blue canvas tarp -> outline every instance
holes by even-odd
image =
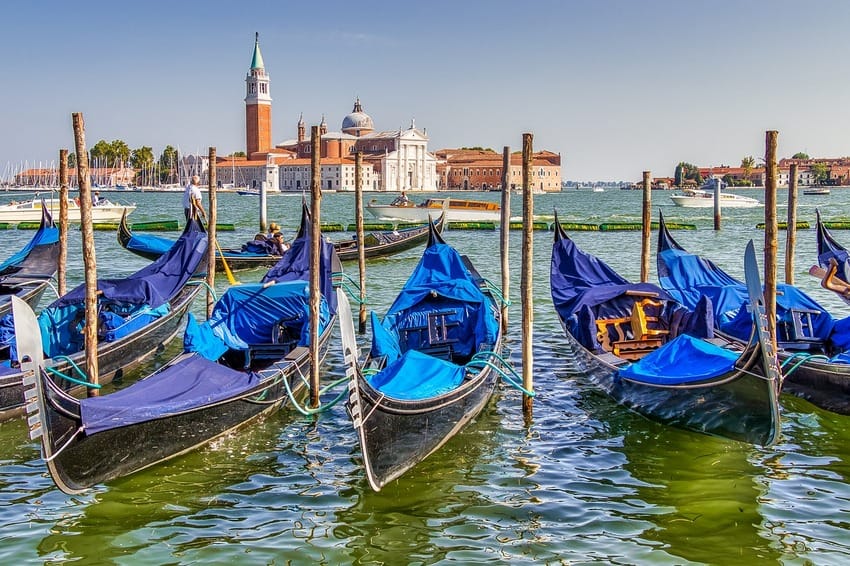
[[[0,282],[8,276],[13,276],[18,274],[18,268],[20,265],[34,249],[40,246],[48,246],[58,243],[59,235],[59,230],[54,226],[48,211],[43,208],[43,216],[41,224],[36,232],[30,240],[23,248],[0,264]]]
[[[738,354],[702,340],[684,334],[679,336],[635,362],[619,370],[618,377],[642,383],[666,386],[697,383],[721,376],[732,370],[738,358]],[[687,363],[681,362],[687,359]]]
[[[449,392],[460,385],[463,381],[465,373],[465,368],[444,360],[413,350],[408,350],[400,358],[389,364],[380,372],[367,378],[371,386],[388,396],[397,399],[412,400],[430,398]]]
[[[86,432],[91,435],[102,431],[165,417],[194,408],[212,404],[238,395],[249,390],[260,381],[256,374],[237,371],[207,360],[201,356],[191,355],[157,373],[126,388],[104,396],[82,399],[80,403],[82,420]]]
[[[126,249],[140,253],[143,255],[161,255],[167,253],[176,241],[164,237],[148,234],[133,234],[126,245]]]

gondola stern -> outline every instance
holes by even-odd
[[[427,248],[437,244],[444,244],[446,243],[442,237],[440,231],[435,227],[435,223],[432,218],[430,214],[428,216],[428,224],[429,228],[428,237]],[[444,211],[441,216],[445,216],[445,211]]]
[[[554,239],[555,243],[565,239],[569,239],[559,220],[558,212],[555,209],[554,214],[554,223],[553,227],[554,233]]]
[[[46,414],[44,388],[41,379],[44,363],[41,339],[41,332],[35,315],[31,307],[24,301],[15,295],[11,297],[16,339],[16,345],[22,373],[25,406],[29,436],[31,440],[41,439],[43,456],[47,457],[50,450],[49,442],[45,433],[42,415]]]

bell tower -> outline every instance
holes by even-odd
[[[246,152],[248,159],[252,159],[252,155],[256,153],[266,153],[272,148],[271,135],[271,112],[270,79],[265,71],[264,64],[259,45],[258,33],[256,33],[254,50],[250,69],[246,77],[246,96],[244,100],[246,105]]]

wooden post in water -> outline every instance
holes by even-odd
[[[765,292],[766,314],[769,332],[775,349],[777,345],[776,328],[776,289],[777,267],[777,233],[776,196],[777,170],[776,157],[778,131],[766,131],[766,139],[765,162],[766,167],[765,188],[765,234],[764,257],[765,282],[764,286]]]
[[[209,151],[208,155],[209,161],[208,198],[208,219],[207,223],[208,239],[208,265],[206,281],[208,287],[207,294],[206,309],[207,319],[211,317],[215,302],[212,291],[215,287],[216,248],[217,216],[217,197],[216,188],[217,180],[216,157],[216,147],[209,147]]]
[[[57,280],[59,297],[66,293],[67,281],[66,267],[67,259],[68,209],[69,185],[68,160],[68,149],[61,149],[59,161],[59,181],[60,185],[59,196],[60,201],[59,210],[59,218],[53,220],[58,221],[59,227],[59,254],[57,262]]]
[[[501,265],[501,279],[502,287],[501,292],[506,302],[509,298],[510,279],[509,258],[510,220],[510,187],[509,183],[510,177],[510,146],[503,146],[503,163],[501,179],[502,188],[501,203],[500,247]],[[508,307],[506,303],[503,303],[501,309],[501,323],[503,335],[507,330],[508,324]]]
[[[721,214],[722,216],[721,207],[721,184],[720,180],[715,179],[714,192],[714,230],[718,232],[721,228]]]
[[[319,277],[321,236],[320,215],[321,199],[320,138],[318,126],[311,126],[311,213],[312,217],[311,238],[310,273],[310,347],[311,361],[310,384],[310,406],[315,409],[319,407],[319,389],[320,385],[319,374],[319,348],[318,344],[319,336],[318,328],[320,312],[320,282]]]
[[[531,183],[531,166],[533,151],[533,134],[524,132],[523,137],[522,170],[523,196],[523,236],[522,259],[521,291],[522,299],[522,339],[523,387],[529,391],[533,391],[533,243],[533,195]],[[523,395],[523,411],[526,419],[530,419],[532,414],[532,396]]]
[[[356,233],[358,248],[359,292],[360,305],[359,306],[359,321],[358,332],[363,335],[366,331],[366,322],[367,316],[365,300],[366,292],[365,240],[363,212],[362,175],[362,152],[357,151],[355,155],[355,194],[356,206],[355,211]]]
[[[786,238],[785,259],[785,282],[790,285],[794,285],[794,262],[796,242],[797,205],[798,189],[798,164],[794,163],[790,165],[788,201]]]
[[[644,283],[649,281],[650,261],[651,221],[651,171],[643,171],[643,178],[642,222],[641,270],[640,273],[640,281]]]
[[[259,232],[264,233],[265,234],[268,226],[267,209],[268,184],[265,180],[260,183],[259,194]]]
[[[96,258],[92,220],[91,182],[89,174],[88,154],[86,149],[84,121],[82,113],[76,112],[72,116],[75,144],[79,190],[83,257],[85,278],[85,326],[83,331],[84,337],[86,368],[89,381],[94,384],[99,384],[97,322],[98,318],[97,307],[98,297],[96,265]],[[98,390],[90,387],[87,391],[89,396],[98,396]]]

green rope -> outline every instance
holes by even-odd
[[[344,397],[347,392],[347,388],[345,388],[333,399],[329,402],[324,404],[320,402],[320,406],[315,409],[303,406],[296,400],[293,392],[289,384],[289,380],[284,377],[283,381],[290,401],[293,407],[300,413],[305,416],[311,416],[325,412],[329,410],[334,406]],[[342,378],[325,387],[320,390],[320,395],[346,381],[348,378]]]
[[[210,292],[212,297],[214,301],[217,301],[218,299],[216,292],[205,280],[191,280],[186,283],[186,285],[201,285],[205,287]]]
[[[830,357],[819,354],[814,354],[796,353],[791,356],[782,362],[781,367],[784,378],[790,375],[806,362],[812,360],[828,361]],[[786,366],[790,364],[794,359],[799,359],[790,369],[786,369]]]
[[[78,379],[65,374],[52,367],[46,367],[45,370],[49,373],[75,384],[85,386],[94,389],[101,389],[101,385],[90,382],[87,375],[81,369],[70,357],[62,355],[54,357],[55,360],[63,360],[69,363],[73,370],[75,370],[83,379]]]
[[[496,286],[493,282],[486,278],[482,278],[488,290],[491,294],[495,295],[498,300],[502,305],[507,306],[511,306],[512,302],[504,297],[500,288]]]
[[[473,368],[478,368],[489,367],[501,375],[504,381],[524,394],[532,398],[536,396],[535,392],[525,389],[520,383],[522,378],[510,364],[500,354],[490,351],[482,351],[476,353],[466,365],[466,367]],[[492,357],[496,358],[502,366],[498,366],[488,359],[483,359]]]

